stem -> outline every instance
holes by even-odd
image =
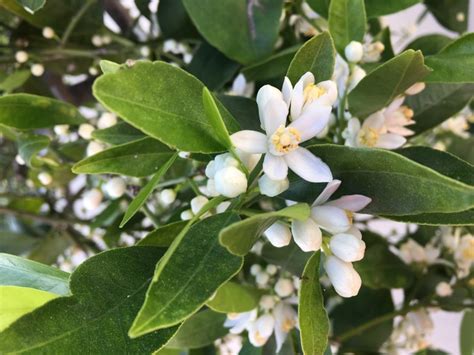
[[[64,46],[67,42],[72,32],[76,27],[81,18],[83,17],[92,4],[94,4],[96,0],[88,0],[80,9],[78,12],[71,20],[63,34],[63,36],[61,40],[61,46]]]

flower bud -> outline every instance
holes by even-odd
[[[103,196],[102,192],[99,190],[95,188],[84,193],[83,197],[82,199],[84,208],[91,211],[94,210],[99,207],[100,203],[102,202]]]
[[[45,69],[43,65],[41,64],[33,64],[30,69],[31,72],[33,76],[38,77],[42,76],[44,73]]]
[[[361,260],[364,256],[365,250],[365,243],[354,235],[346,233],[341,233],[333,236],[330,241],[330,249],[337,257],[346,262],[352,262]]]
[[[103,187],[103,188],[106,193],[110,198],[115,199],[120,197],[125,193],[126,189],[126,184],[124,180],[122,178],[118,177],[114,177],[106,182],[106,183]]]
[[[345,54],[346,59],[350,62],[355,63],[359,62],[362,59],[363,55],[363,47],[361,43],[356,41],[351,41],[345,48],[344,52]]]
[[[424,90],[426,86],[425,83],[421,82],[417,82],[407,89],[405,92],[406,95],[415,95],[419,93]]]
[[[256,325],[257,329],[261,336],[265,337],[269,337],[273,332],[274,327],[275,323],[275,320],[273,316],[269,314],[265,314],[261,316],[256,320]]]
[[[186,210],[182,212],[181,211],[180,217],[181,219],[185,221],[185,220],[189,220],[193,218],[194,216],[193,212],[189,209],[187,210]]]
[[[275,275],[277,272],[278,271],[277,266],[276,266],[272,264],[268,264],[266,268],[266,272],[270,274],[271,275]]]
[[[250,268],[250,274],[254,276],[255,276],[260,272],[262,271],[262,267],[258,264],[253,264]]]
[[[345,297],[352,297],[358,294],[359,290],[361,286],[361,279],[358,273],[356,272],[351,263],[345,262],[335,256],[332,255],[327,257],[325,264],[325,268],[329,278],[336,291],[340,296]]]
[[[285,246],[289,244],[291,240],[291,232],[289,228],[284,224],[280,222],[276,222],[267,229],[264,233],[267,238],[273,246],[277,247],[281,247]]]
[[[264,287],[267,285],[270,280],[270,275],[262,270],[255,275],[257,285]]]
[[[247,179],[245,174],[234,166],[228,166],[216,172],[215,177],[215,190],[224,196],[231,198],[233,198],[243,193],[247,190]]]
[[[54,132],[58,135],[65,135],[67,134],[69,130],[69,126],[67,125],[57,125],[55,126],[54,127]]]
[[[268,311],[272,309],[275,305],[275,296],[265,295],[263,296],[262,296],[259,302],[259,305],[263,310]]]
[[[22,155],[16,155],[15,160],[17,163],[17,164],[21,165],[25,165],[26,163],[22,157],[20,156]]]
[[[51,184],[53,179],[52,178],[51,174],[47,172],[42,172],[38,174],[38,179],[40,182],[42,184],[46,186]]]
[[[103,44],[102,37],[99,35],[94,35],[91,39],[92,44],[96,47],[101,47]]]
[[[50,27],[44,27],[42,31],[43,38],[50,39],[54,38],[55,34],[55,31]]]
[[[161,191],[160,195],[160,199],[165,205],[169,205],[173,203],[176,199],[176,192],[172,189],[165,189]]]
[[[291,295],[293,293],[294,289],[293,283],[290,279],[286,279],[280,278],[275,285],[274,289],[277,295],[283,298],[283,297],[287,297]]]
[[[96,154],[104,150],[104,146],[100,143],[99,142],[91,141],[88,145],[86,149],[86,154],[87,156],[91,156]]]
[[[79,136],[86,140],[90,140],[92,137],[92,133],[95,129],[95,127],[90,124],[86,123],[81,125],[80,124],[78,132]]]
[[[355,66],[348,80],[348,90],[350,91],[354,89],[363,78],[367,75],[365,70],[364,70],[359,66]]]
[[[289,180],[286,178],[282,180],[274,180],[270,179],[267,175],[263,175],[258,181],[259,189],[260,187],[260,192],[264,195],[271,197],[277,196],[289,188]]]
[[[97,126],[99,129],[103,129],[108,128],[115,125],[117,122],[117,116],[112,113],[108,112],[104,112],[99,119],[97,123]]]
[[[200,211],[209,201],[206,197],[202,196],[198,196],[194,198],[193,198],[190,203],[191,205],[191,209],[193,213],[194,214],[198,214]]]
[[[17,51],[15,55],[15,60],[19,63],[21,64],[27,62],[29,58],[29,56],[27,52],[25,51]]]
[[[451,296],[453,292],[452,288],[449,283],[443,281],[443,282],[438,283],[438,284],[436,287],[436,294],[440,297],[446,297]]]

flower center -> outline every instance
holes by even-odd
[[[467,260],[474,260],[474,240],[472,240],[468,243],[470,244],[465,248],[464,249],[462,253],[464,259]]]
[[[374,147],[377,143],[380,135],[378,131],[373,128],[369,128],[367,129],[361,129],[359,132],[358,137],[360,144],[369,147]]]
[[[401,112],[407,121],[409,121],[413,118],[414,114],[414,111],[408,107],[406,106],[401,106],[400,109]]]
[[[325,89],[314,84],[310,84],[305,87],[303,94],[305,104],[309,104],[319,98],[325,94],[326,94],[326,90]]]
[[[286,318],[282,323],[281,327],[283,331],[287,333],[294,328],[296,324],[294,320],[289,318]]]
[[[348,210],[344,210],[345,213],[348,218],[350,224],[352,225],[353,221],[354,214],[353,212]]]
[[[292,151],[296,149],[301,141],[301,137],[300,132],[296,129],[292,127],[288,127],[280,126],[270,138],[269,142],[270,148],[270,152],[275,155],[283,155]]]

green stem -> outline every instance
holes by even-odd
[[[70,36],[80,20],[85,14],[90,7],[91,6],[97,1],[95,0],[88,0],[80,9],[74,17],[72,18],[63,34],[61,41],[61,46],[64,46],[67,42]]]

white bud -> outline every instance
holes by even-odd
[[[247,190],[247,179],[245,174],[234,166],[228,166],[218,171],[215,175],[215,190],[224,196],[231,198],[233,198],[243,193]]]
[[[124,180],[122,178],[118,177],[114,177],[106,182],[103,187],[104,192],[111,198],[114,199],[121,197],[125,192],[126,190],[126,184]]]
[[[43,65],[41,64],[33,64],[30,69],[31,72],[33,76],[38,77],[42,76],[44,73],[45,69]]]
[[[69,129],[69,125],[58,125],[54,126],[54,132],[58,135],[64,135],[68,134]]]
[[[265,295],[263,296],[262,296],[259,302],[259,306],[264,310],[267,311],[271,310],[275,305],[275,296]]]
[[[26,163],[23,158],[19,155],[16,155],[15,159],[18,164],[21,165],[25,165]]]
[[[95,129],[95,127],[90,124],[86,123],[81,125],[80,124],[78,132],[79,136],[86,140],[90,140],[92,137],[92,133]]]
[[[112,37],[108,35],[103,35],[101,38],[103,44],[106,45],[110,44],[112,41]]]
[[[325,268],[329,278],[333,286],[338,294],[343,297],[352,297],[358,294],[359,290],[361,286],[361,279],[359,275],[353,267],[354,266],[350,263],[345,262],[335,256],[332,255],[327,257],[325,264]]]
[[[189,209],[187,210],[186,210],[182,212],[181,211],[180,218],[183,220],[189,220],[193,218],[194,217],[194,213]]]
[[[104,112],[100,117],[97,123],[97,126],[99,129],[103,129],[108,128],[115,125],[117,122],[117,118],[115,115],[115,114],[108,112]]]
[[[151,51],[149,47],[148,46],[144,46],[140,48],[140,52],[141,56],[145,57],[149,57],[151,53]]]
[[[38,179],[40,182],[42,184],[46,186],[51,184],[53,179],[52,178],[51,174],[50,174],[47,172],[42,172],[38,174]]]
[[[290,279],[286,279],[280,278],[275,285],[274,289],[277,295],[283,298],[283,297],[287,297],[291,295],[293,293],[294,289],[293,283]]]
[[[361,43],[356,41],[352,41],[345,47],[345,51],[344,51],[346,59],[350,62],[355,63],[359,62],[362,59],[363,55],[363,47]]]
[[[220,193],[216,190],[215,184],[215,180],[213,179],[208,179],[206,186],[207,193],[206,194],[206,195],[214,197],[217,196],[219,196]]]
[[[172,189],[165,189],[160,192],[160,199],[165,205],[169,205],[173,203],[176,199],[176,192]]]
[[[213,160],[207,164],[207,165],[205,169],[205,174],[209,179],[213,179],[215,175],[216,171],[216,162]]]
[[[462,12],[458,12],[456,15],[456,20],[459,22],[464,22],[465,20],[465,14]]]
[[[272,264],[268,264],[266,268],[266,272],[270,274],[270,275],[274,275],[276,274],[278,270],[277,266],[276,266]]]
[[[82,199],[84,208],[91,211],[94,210],[99,207],[100,203],[102,202],[103,196],[102,192],[99,189],[95,188],[86,192],[85,192]]]
[[[278,195],[288,189],[289,185],[289,180],[286,178],[282,180],[274,180],[270,179],[267,175],[264,174],[258,181],[259,189],[260,187],[260,192],[264,195],[271,197],[277,196]]]
[[[262,271],[262,267],[258,264],[253,264],[250,268],[250,274],[254,276],[255,276],[260,272]]]
[[[99,35],[94,35],[91,39],[92,44],[96,47],[101,47],[103,44],[102,37]]]
[[[229,201],[225,201],[221,203],[216,207],[216,212],[217,214],[225,212],[229,207],[231,204],[231,202]]]
[[[440,297],[446,297],[451,296],[453,292],[452,288],[449,283],[443,281],[443,282],[438,283],[438,284],[436,287],[436,294]]]
[[[261,336],[265,337],[269,337],[273,332],[273,331],[275,324],[275,320],[273,316],[269,314],[265,314],[261,316],[256,320],[256,325],[257,329]]]
[[[191,209],[194,214],[198,214],[200,211],[209,201],[206,197],[202,196],[197,196],[190,201],[191,207]]]
[[[101,143],[93,141],[90,141],[86,149],[86,154],[87,156],[91,156],[96,154],[104,150],[105,148]]]
[[[348,90],[350,91],[354,89],[362,79],[366,76],[366,72],[359,66],[355,66],[351,74],[348,79]]]
[[[29,57],[27,52],[23,51],[17,51],[15,55],[15,60],[19,63],[24,63],[28,61]]]
[[[257,285],[261,286],[263,287],[267,285],[270,279],[270,275],[267,273],[263,271],[261,271],[255,275]]]
[[[55,37],[55,31],[50,27],[44,27],[42,31],[42,33],[43,37],[47,39],[51,39]]]
[[[364,256],[365,250],[365,243],[354,235],[346,233],[341,233],[333,236],[330,241],[330,249],[337,257],[346,262],[352,262],[361,260]]]
[[[92,67],[89,67],[88,71],[91,76],[97,76],[99,73],[98,69],[96,67],[90,66]]]
[[[288,226],[280,222],[276,222],[265,231],[264,233],[267,238],[273,246],[278,247],[282,247],[286,246],[290,243],[291,239],[291,232]]]
[[[406,95],[415,95],[419,93],[424,90],[426,86],[425,83],[421,82],[417,82],[407,89],[405,92]]]

